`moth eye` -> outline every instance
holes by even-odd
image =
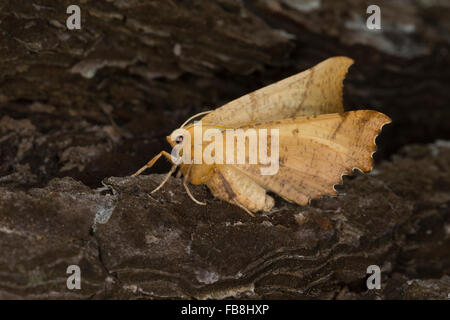
[[[175,140],[176,143],[178,144],[182,142],[183,140],[183,136],[181,135],[179,136],[177,136]]]

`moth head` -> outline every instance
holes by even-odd
[[[172,148],[183,143],[191,144],[191,137],[193,133],[193,124],[189,124],[192,120],[200,116],[201,116],[205,115],[213,111],[206,111],[197,114],[191,117],[184,122],[181,126],[181,127],[173,131],[170,136],[167,136],[166,138]]]

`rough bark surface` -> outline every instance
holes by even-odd
[[[450,175],[449,120],[450,116],[450,4],[445,1],[432,0],[378,1],[382,16],[382,31],[370,31],[365,27],[367,2],[322,0],[212,1],[124,1],[80,1],[83,29],[71,31],[66,29],[66,9],[73,1],[0,0],[0,298],[233,298],[446,299],[449,293]],[[339,197],[316,200],[308,207],[298,207],[277,199],[276,210],[252,219],[243,211],[213,198],[205,187],[192,187],[195,197],[208,200],[207,208],[193,204],[177,179],[172,179],[158,194],[148,195],[162,177],[156,174],[134,178],[126,177],[162,149],[169,150],[164,137],[194,113],[219,106],[242,95],[307,68],[334,55],[346,55],[356,60],[345,81],[344,99],[347,110],[374,108],[389,115],[393,121],[377,139],[376,168],[372,174],[346,178]],[[66,290],[66,268],[73,263],[82,268],[82,291]],[[382,267],[382,290],[366,290],[366,268],[373,263]],[[169,165],[162,160],[152,172],[165,173]]]

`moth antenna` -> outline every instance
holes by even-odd
[[[187,185],[187,179],[189,175],[191,168],[192,165],[189,165],[188,169],[185,176],[184,175],[183,181],[183,185],[187,193],[192,200],[196,203],[200,205],[206,205],[206,203],[204,202],[198,201],[191,193]]]
[[[178,165],[174,164],[159,186],[154,189],[151,193],[152,194],[157,191],[165,184],[176,169]]]
[[[209,110],[211,111],[207,111],[201,112],[191,117],[182,124],[180,128],[184,128],[184,126],[190,122],[190,121],[199,116],[207,114],[212,112],[214,110]]]

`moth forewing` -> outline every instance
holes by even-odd
[[[390,119],[380,112],[365,110],[338,114],[331,114],[321,115],[313,118],[304,117],[260,124],[261,127],[278,127],[280,136],[279,167],[278,173],[274,175],[261,175],[259,171],[261,165],[235,165],[236,169],[249,176],[261,186],[301,205],[307,204],[311,198],[316,198],[323,195],[337,195],[333,185],[341,183],[343,174],[351,173],[353,168],[358,168],[365,172],[370,171],[372,167],[372,154],[375,150],[375,139],[384,124],[389,123]]]
[[[332,57],[309,69],[243,96],[224,105],[202,118],[204,122],[213,123],[238,128],[252,122],[265,122],[305,116],[310,116],[329,113],[340,113],[344,111],[342,99],[343,81],[349,67],[353,64],[353,60],[347,57]]]
[[[279,128],[270,128],[270,135],[268,138],[268,143],[265,144],[263,143],[260,144],[260,162],[262,166],[260,168],[260,175],[274,175],[278,173],[279,167],[279,146],[280,148],[279,139]],[[264,148],[266,152],[261,151]],[[263,166],[267,164],[269,166]]]

